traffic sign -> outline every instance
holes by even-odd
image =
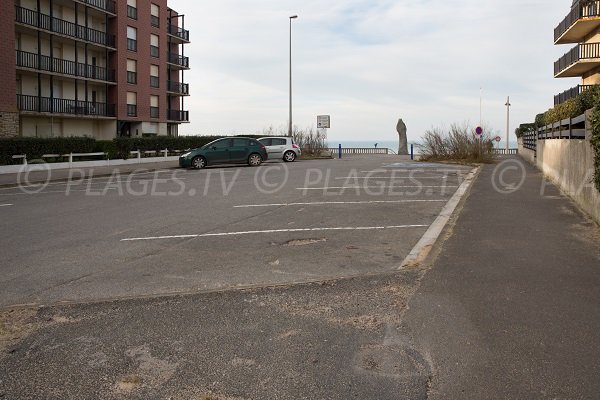
[[[330,116],[328,115],[320,115],[318,116],[317,117],[317,127],[320,128],[330,128]]]
[[[496,142],[500,142],[502,140],[500,136],[496,136],[495,139]]]
[[[479,125],[476,129],[476,131],[475,131],[478,136],[481,136],[483,134],[483,130]]]

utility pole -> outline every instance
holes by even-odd
[[[292,107],[292,20],[298,18],[297,14],[289,17],[290,26],[289,27],[289,123],[288,136],[291,137],[293,136]]]
[[[509,142],[510,122],[510,108],[511,106],[510,102],[510,98],[508,95],[507,100],[507,101],[505,105],[507,108],[507,119],[506,138],[506,148],[507,154],[508,156],[509,148]]]

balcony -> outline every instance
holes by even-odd
[[[597,86],[598,85],[578,85],[561,93],[555,96],[554,97],[554,106],[564,103],[566,101],[577,97],[577,96],[585,91]]]
[[[111,48],[115,48],[115,36],[104,32],[89,28],[64,20],[40,13],[36,11],[25,8],[19,6],[15,6],[16,10],[16,22],[22,24],[50,32],[55,33]]]
[[[16,63],[17,67],[58,74],[115,83],[115,71],[100,67],[68,60],[60,59],[28,52],[16,50]]]
[[[599,66],[600,66],[600,43],[588,43],[577,45],[554,63],[554,74],[555,78],[570,77],[580,77],[587,72]]]
[[[582,42],[586,36],[600,26],[600,1],[592,1],[587,5],[582,5],[578,3],[555,29],[554,34],[555,44],[561,44]]]
[[[174,94],[185,96],[189,96],[189,84],[171,81],[167,81],[167,92]]]
[[[168,24],[167,29],[168,27],[168,34],[176,38],[181,40],[183,42],[189,43],[189,31],[172,24]]]
[[[169,53],[168,56],[168,63],[176,67],[178,67],[182,69],[189,69],[189,58],[187,57],[181,56],[177,54]]]
[[[105,11],[109,13],[114,14],[116,13],[116,2],[113,0],[79,0],[80,2],[96,8]]]
[[[167,116],[168,121],[183,122],[189,122],[189,111],[171,110],[169,110]]]
[[[87,117],[115,117],[115,106],[111,104],[85,101],[43,97],[24,95],[17,95],[17,105],[20,112],[60,114]]]

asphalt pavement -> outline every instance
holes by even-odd
[[[52,269],[66,275],[64,267],[78,250],[93,249],[78,260],[81,265],[101,266],[101,255],[115,266],[92,278],[102,289],[81,285],[88,277],[78,279],[61,291],[33,276],[29,285],[47,288],[42,295],[10,289],[29,276],[5,261],[2,267],[14,281],[3,280],[3,302],[79,298],[72,304],[26,307],[6,306],[0,317],[0,398],[20,399],[258,399],[595,399],[600,388],[597,382],[600,326],[600,231],[552,185],[544,183],[540,173],[514,158],[509,164],[485,166],[426,263],[398,270],[398,262],[424,233],[426,228],[390,228],[400,226],[431,225],[453,192],[444,193],[432,184],[417,195],[366,194],[366,186],[379,186],[371,181],[356,193],[353,182],[331,183],[306,181],[306,170],[329,170],[313,163],[296,176],[290,171],[290,186],[274,199],[244,183],[233,185],[234,196],[219,196],[212,213],[203,214],[221,222],[203,227],[192,205],[202,197],[189,196],[189,190],[207,187],[187,178],[185,199],[151,196],[105,196],[99,201],[50,193],[24,197],[23,203],[29,212],[46,203],[55,205],[49,209],[65,218],[75,210],[102,210],[107,225],[116,224],[110,236],[100,216],[83,221],[81,231],[54,230],[45,238],[69,251],[62,256],[51,252]],[[206,254],[223,252],[213,270],[227,271],[218,279],[235,283],[201,290],[172,295],[142,280],[142,265],[152,272],[155,282],[167,282],[174,264],[185,281],[192,280],[197,267],[186,270],[173,255]],[[332,179],[371,172],[389,177],[393,170],[411,168],[388,160],[356,159],[331,167]],[[101,301],[115,293],[101,282],[112,277],[114,286],[125,280],[133,296]],[[426,199],[443,201],[411,208],[401,203],[364,203],[369,202]],[[232,266],[247,269],[246,289],[239,289]],[[254,264],[251,248],[279,248]],[[440,175],[422,165],[420,181],[440,181]],[[384,228],[360,231],[314,231],[335,226]],[[322,187],[348,187],[353,190],[331,197]],[[101,225],[94,233],[69,246],[89,225]],[[23,239],[24,227],[10,247],[3,236],[3,248],[16,248]],[[460,180],[456,168],[446,179],[452,188]],[[13,251],[13,260],[28,260],[27,251]],[[44,266],[27,265],[32,275],[44,272]],[[307,231],[282,231],[301,222]],[[278,280],[277,270],[297,274]],[[237,259],[232,247],[239,247],[245,257]],[[254,171],[244,170],[249,175],[239,182],[254,180]],[[222,246],[204,239],[224,238]],[[298,210],[312,207],[310,218]],[[345,264],[330,264],[345,255]],[[169,201],[175,202],[177,213],[169,209]],[[125,209],[115,216],[120,201]],[[130,261],[142,256],[140,264]]]

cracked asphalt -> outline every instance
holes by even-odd
[[[126,285],[132,296],[97,296],[104,288],[89,291],[84,278],[72,281],[81,291],[58,292],[45,298],[55,304],[5,307],[0,312],[0,399],[183,399],[216,400],[243,399],[595,399],[600,389],[597,379],[600,353],[600,230],[552,186],[543,183],[541,174],[527,165],[524,185],[507,196],[493,190],[494,165],[485,166],[426,263],[399,270],[395,257],[378,257],[382,243],[390,243],[390,254],[402,258],[421,235],[402,231],[368,233],[361,240],[374,242],[369,247],[346,232],[294,234],[280,232],[264,240],[262,247],[290,243],[302,246],[276,246],[278,265],[270,254],[259,264],[268,271],[252,277],[249,287],[241,288],[232,271],[220,276],[227,285],[210,284],[208,289],[183,285],[184,293],[169,293],[133,274]],[[166,261],[152,260],[167,251],[177,254],[171,244],[164,247],[160,239],[134,244],[131,260],[141,251],[155,280],[165,281],[171,265]],[[164,229],[152,222],[115,234],[116,238],[173,235],[172,224]],[[175,238],[181,255],[204,251],[198,238]],[[425,205],[422,212],[397,207],[429,224],[441,206]],[[230,257],[214,269],[245,266],[223,247],[213,249]],[[240,220],[236,215],[230,233],[245,229],[251,219]],[[368,213],[348,208],[360,224],[368,220]],[[269,221],[281,221],[281,215],[254,210]],[[276,270],[292,272],[288,266],[297,265],[296,273],[279,280]],[[116,276],[128,277],[113,269],[93,278]],[[521,179],[509,170],[502,178],[510,183]],[[278,199],[277,203],[298,201],[298,195]],[[343,264],[328,265],[343,254],[347,256]],[[364,197],[357,193],[344,196],[345,201]],[[60,303],[77,292],[75,303]],[[295,206],[276,209],[287,212],[307,206]],[[319,227],[315,219],[307,218],[308,226]],[[319,277],[301,275],[297,271],[310,271]],[[188,280],[190,276],[184,268],[178,274]],[[253,275],[260,265],[251,263]],[[235,244],[249,243],[237,237]],[[36,299],[13,295],[20,300]],[[203,233],[189,228],[186,233]]]

